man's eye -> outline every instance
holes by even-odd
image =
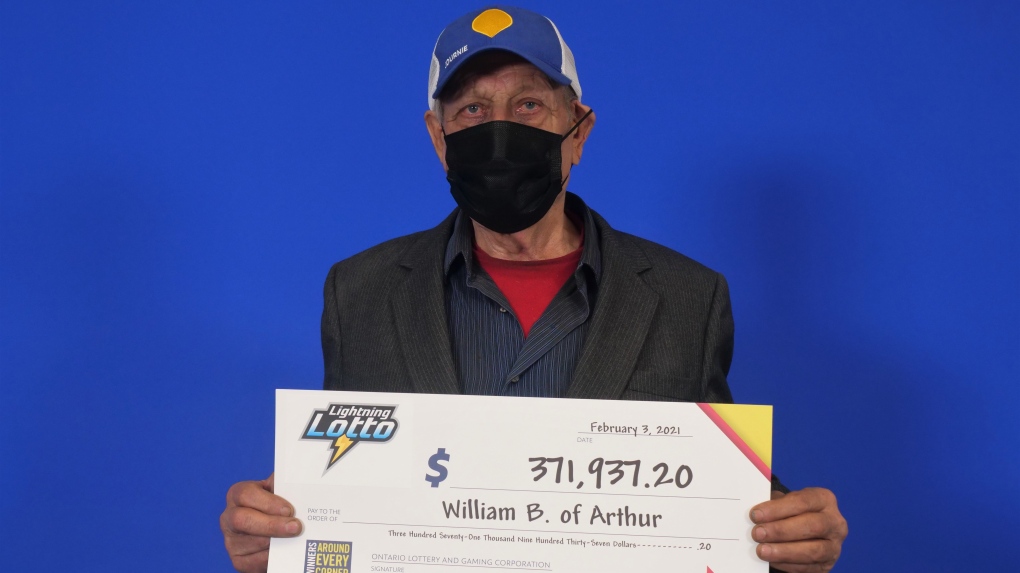
[[[523,103],[522,108],[527,111],[532,111],[537,110],[538,106],[537,102],[530,101]]]
[[[473,104],[466,106],[464,109],[466,113],[471,114],[475,114],[479,112],[480,110],[480,106]]]

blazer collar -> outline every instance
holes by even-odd
[[[411,383],[417,393],[430,393],[445,394],[460,393],[452,353],[446,318],[443,265],[443,249],[450,237],[457,212],[455,211],[437,227],[425,232],[399,257],[398,264],[407,271],[403,282],[396,286],[390,300],[395,323],[406,364],[406,369],[412,376]]]
[[[630,241],[627,235],[614,231],[601,216],[593,214],[600,231],[603,274],[598,297],[585,343],[571,384],[565,398],[618,399],[622,394],[633,372],[658,304],[659,296],[639,275],[652,266],[642,251]]]

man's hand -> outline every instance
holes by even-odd
[[[841,546],[848,533],[847,523],[839,511],[834,494],[829,490],[821,488],[808,488],[785,494],[773,490],[772,500],[755,506],[750,513],[751,520],[756,524],[752,531],[753,540],[758,541],[757,555],[777,569],[790,573],[810,573],[830,571],[840,556]]]
[[[273,494],[275,478],[271,475],[265,480],[240,482],[233,485],[227,493],[227,506],[220,519],[225,545],[234,567],[242,573],[262,573],[267,572],[270,537],[293,537],[299,534],[302,528],[300,520],[293,518],[294,508],[284,499]]]

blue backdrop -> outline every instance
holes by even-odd
[[[391,237],[430,227],[454,206],[423,125],[429,52],[444,24],[478,4],[459,0],[430,5],[390,2],[36,2],[3,2],[0,17],[0,541],[5,571],[229,571],[216,520],[231,482],[268,476],[272,468],[273,388],[319,388],[322,372],[318,333],[322,281],[330,263]],[[550,15],[574,50],[586,101],[599,119],[570,185],[615,226],[671,246],[726,274],[730,282],[738,331],[731,383],[737,401],[775,404],[775,470],[790,486],[824,485],[836,491],[851,530],[838,571],[980,571],[1013,568],[1020,517],[1020,433],[1015,412],[1020,396],[1020,4],[1004,1],[721,2],[694,3],[521,2]]]

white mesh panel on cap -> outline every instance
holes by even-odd
[[[574,58],[571,51],[564,41],[555,24],[550,19],[546,18],[554,30],[558,38],[561,49],[561,71],[566,77],[570,79],[571,85],[579,100],[582,94],[576,69]]]
[[[441,33],[434,47],[430,66],[428,84],[428,90],[427,95],[429,108],[433,111],[436,111],[436,101],[432,96],[438,84],[438,77],[440,70],[439,65],[439,61],[435,53],[438,46],[439,39],[442,35]]]
[[[439,67],[439,61],[433,52],[433,54],[429,72],[428,91],[427,95],[429,108],[433,111],[436,111],[436,100],[431,97],[436,88],[438,83]]]

